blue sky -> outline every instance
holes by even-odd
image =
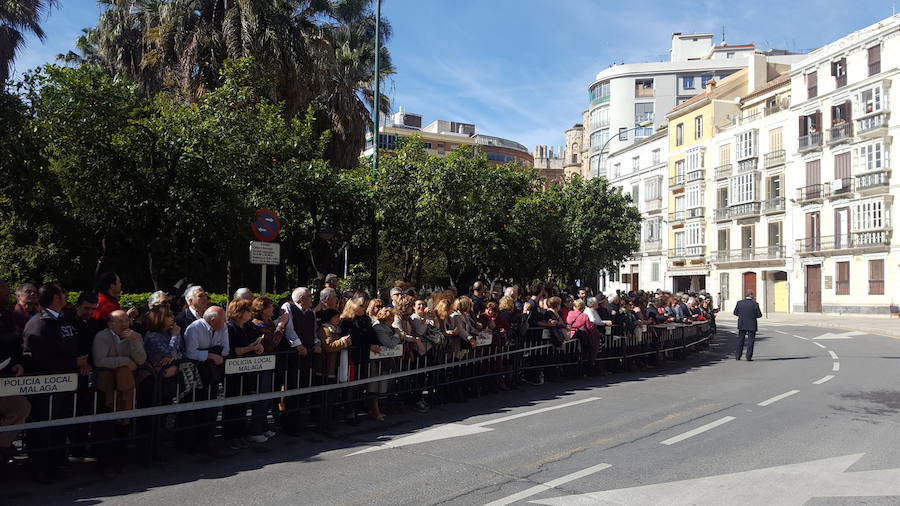
[[[587,101],[587,88],[595,75],[612,63],[667,60],[672,32],[712,32],[719,43],[724,25],[728,44],[755,43],[762,48],[806,50],[820,46],[891,15],[891,0],[757,0],[750,2],[699,0],[632,1],[588,0],[383,0],[383,16],[391,21],[395,33],[389,45],[397,71],[384,90],[393,100],[394,107],[422,114],[424,123],[442,119],[476,123],[479,132],[513,139],[533,149],[536,144],[562,144],[564,130],[580,120]],[[81,28],[94,25],[100,10],[94,0],[61,0],[62,8],[53,11],[44,24],[48,37],[44,43],[31,39],[15,65],[19,71],[54,60],[55,56],[70,49]]]

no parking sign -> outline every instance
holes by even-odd
[[[260,241],[269,242],[274,241],[278,236],[280,232],[280,220],[278,216],[275,212],[268,209],[259,209],[255,211],[255,216],[254,220],[250,225],[253,236]]]

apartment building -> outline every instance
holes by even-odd
[[[435,156],[444,156],[461,146],[472,146],[476,153],[484,153],[490,162],[497,164],[513,162],[530,165],[534,162],[533,156],[524,145],[511,140],[477,133],[475,124],[441,120],[434,121],[422,128],[422,116],[414,113],[404,112],[401,107],[400,111],[390,116],[383,116],[378,137],[379,149],[390,150],[396,149],[397,139],[418,135],[424,144],[427,154]],[[371,132],[367,138],[367,146],[362,156],[370,156],[373,151]]]
[[[665,128],[652,135],[611,154],[609,160],[611,170],[608,176],[610,185],[631,196],[633,202],[640,212],[642,217],[640,249],[629,259],[620,265],[618,270],[601,274],[601,290],[621,290],[626,292],[632,290],[666,288],[666,250],[668,243],[665,224],[668,201],[667,192],[668,137]],[[608,286],[602,287],[604,276]]]
[[[856,32],[812,52],[791,69],[791,114],[797,118],[789,124],[785,138],[786,148],[791,155],[787,172],[796,176],[792,186],[794,243],[797,266],[790,278],[790,302],[793,311],[840,313],[884,313],[899,299],[887,287],[897,285],[900,277],[900,257],[897,239],[891,232],[895,211],[893,202],[898,192],[897,177],[892,177],[891,160],[900,159],[893,139],[900,124],[890,112],[900,105],[891,88],[900,67],[900,16],[894,16]]]
[[[617,151],[629,144],[652,135],[657,129],[666,125],[666,113],[704,90],[708,82],[721,79],[747,66],[748,56],[755,53],[756,49],[752,44],[732,46],[713,44],[713,34],[688,34],[674,33],[672,39],[669,62],[633,63],[614,65],[597,74],[595,81],[589,87],[589,108],[584,121],[585,128],[583,145],[588,146],[588,173],[590,177],[604,176],[610,166],[602,159],[608,153]],[[771,62],[790,63],[802,59],[802,55],[793,55],[781,50],[768,52]],[[643,126],[647,121],[653,124]]]
[[[784,146],[784,136],[792,117],[789,110],[791,91],[789,66],[767,63],[764,55],[757,53],[750,57],[746,73],[740,76],[742,90],[735,113],[714,117],[714,135],[709,156],[715,166],[707,174],[715,193],[709,203],[712,232],[709,237],[712,287],[706,289],[716,295],[723,310],[730,311],[749,289],[754,291],[763,311],[787,313],[789,309],[788,279],[793,267],[790,245],[786,245],[786,237],[792,237],[791,221],[786,213],[785,180],[786,153]]]

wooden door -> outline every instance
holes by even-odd
[[[633,272],[631,276],[631,290],[637,293],[640,289],[639,277],[639,273],[635,272]]]
[[[806,267],[806,312],[822,312],[822,301],[821,297],[822,285],[821,265],[810,265]]]
[[[752,290],[755,296],[758,296],[756,287],[757,283],[757,274],[754,272],[747,272],[743,274],[743,293],[741,294],[742,298],[745,297],[748,290]]]

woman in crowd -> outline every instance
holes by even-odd
[[[346,303],[340,316],[340,335],[349,335],[351,343],[349,350],[348,365],[348,380],[368,378],[370,358],[370,352],[379,352],[380,348],[373,329],[372,320],[366,311],[367,301],[363,294],[358,294]],[[348,391],[348,400],[357,399],[367,390],[371,393],[371,384]],[[372,414],[380,415],[376,398],[369,401],[368,412]],[[351,409],[347,415],[351,423],[357,424],[355,407]],[[377,415],[372,417],[377,419]]]
[[[402,341],[400,337],[390,325],[394,322],[394,311],[389,308],[381,308],[375,316],[376,323],[372,326],[380,348],[379,352],[383,352],[387,348],[392,349],[401,345]],[[399,360],[395,358],[382,358],[370,362],[370,376],[390,374],[397,368]],[[370,393],[384,396],[389,390],[389,380],[375,382],[370,384]],[[377,395],[372,400],[369,413],[372,418],[378,421],[384,421],[384,416],[381,412]]]
[[[146,331],[143,337],[144,346],[147,357],[146,365],[153,373],[138,384],[137,408],[142,408],[157,405],[170,405],[178,392],[178,363],[181,359],[180,348],[181,330],[175,322],[174,317],[168,304],[152,306],[144,316],[142,326]],[[152,416],[137,418],[137,432],[147,439],[142,439],[140,453],[145,456],[151,457],[153,450],[150,446],[151,427],[166,417]],[[152,456],[157,459],[164,458],[160,453]]]
[[[472,300],[467,296],[460,296],[454,301],[450,318],[453,334],[450,340],[450,347],[456,360],[462,360],[477,347],[477,335],[480,330],[474,318]],[[461,400],[467,395],[478,395],[478,385],[472,381],[463,382],[455,389],[451,389],[451,395],[454,399]],[[463,369],[454,369],[451,373],[473,376],[474,367],[468,366]]]
[[[562,301],[561,310],[560,308],[559,314],[562,321],[568,321],[568,313],[573,310],[574,306],[574,298],[570,295],[565,295],[560,297]]]
[[[250,420],[249,435],[245,422],[246,404],[237,404],[226,406],[223,413],[224,423],[224,436],[231,449],[240,449],[245,447],[244,440],[254,443],[262,443],[268,441],[266,420],[268,401],[257,401],[251,404],[253,415]],[[256,333],[249,330],[248,324],[252,318],[252,301],[244,299],[230,301],[227,308],[227,323],[229,346],[233,355],[238,357],[258,355],[264,352],[261,334],[258,338]],[[271,383],[271,375],[264,379],[260,373],[227,374],[225,381],[225,397],[248,395],[256,390],[258,385],[264,382]]]
[[[408,359],[416,359],[420,356],[424,355],[426,350],[425,345],[422,339],[424,332],[417,333],[414,325],[412,319],[415,309],[415,299],[409,295],[403,295],[397,299],[394,319],[392,326],[401,338],[404,343],[408,343],[410,353],[406,354]]]
[[[370,318],[370,322],[374,327],[378,322],[377,315],[384,306],[383,300],[379,298],[370,300],[366,312]]]
[[[570,338],[579,338],[582,356],[582,360],[585,365],[585,374],[595,375],[595,369],[596,359],[599,349],[601,337],[600,333],[596,325],[591,320],[588,314],[585,312],[586,304],[584,300],[580,299],[573,302],[573,309],[568,313],[566,322],[570,330]]]
[[[478,322],[482,328],[492,332],[492,341],[487,353],[497,354],[505,350],[511,329],[511,325],[506,315],[501,312],[497,302],[488,302],[485,307],[485,312],[478,316]],[[486,366],[492,374],[493,381],[489,382],[489,389],[493,392],[500,390],[507,390],[504,376],[500,375],[506,370],[505,357],[498,357],[490,360]],[[510,298],[504,297],[507,301],[505,306],[514,308]]]

